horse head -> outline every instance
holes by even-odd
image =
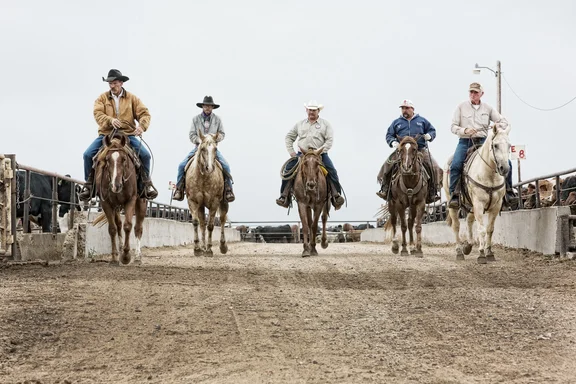
[[[103,138],[104,148],[98,159],[103,168],[103,173],[108,176],[110,190],[114,193],[118,193],[122,192],[125,183],[131,175],[135,174],[133,164],[128,154],[126,145],[128,141],[127,136],[118,131],[114,131]]]
[[[323,147],[316,150],[312,150],[304,151],[304,155],[302,159],[302,163],[300,167],[300,171],[302,176],[302,180],[304,183],[306,191],[316,191],[318,185],[321,172],[320,166],[322,162],[321,157],[323,151]]]
[[[407,137],[402,138],[398,147],[399,154],[401,162],[400,168],[403,174],[408,174],[417,175],[419,171],[419,166],[421,162],[421,156],[418,149],[417,139],[413,138],[409,136],[405,136]]]
[[[196,155],[199,161],[198,165],[199,169],[202,174],[209,174],[213,172],[216,167],[216,156],[218,140],[219,133],[214,134],[210,134],[204,135],[199,129],[198,134],[200,139],[200,143]]]
[[[509,134],[511,128],[509,124],[505,130],[499,129],[495,123],[487,138],[490,142],[490,149],[492,152],[495,165],[495,171],[500,175],[506,177],[506,176],[510,170],[509,160],[510,143],[508,134]]]

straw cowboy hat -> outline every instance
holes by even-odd
[[[122,75],[122,74],[119,70],[115,69],[111,69],[109,70],[107,78],[102,77],[103,82],[111,82],[117,80],[124,82],[128,81],[129,77]]]
[[[304,104],[305,108],[311,110],[321,110],[325,107],[321,104],[320,104],[315,100],[310,100],[309,102]]]
[[[215,109],[219,108],[220,106],[219,104],[215,104],[213,100],[212,96],[205,96],[202,103],[196,103],[196,105],[200,108],[204,107],[202,106],[205,105],[211,105]]]

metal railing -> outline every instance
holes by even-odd
[[[526,180],[524,180],[513,185],[513,188],[517,188],[520,198],[520,209],[523,209],[522,188],[523,186],[529,184],[534,183],[535,187],[535,208],[540,208],[540,192],[539,183],[544,180],[554,178],[556,187],[555,194],[556,201],[556,205],[559,205],[561,202],[561,196],[562,192],[571,189],[566,189],[562,188],[560,181],[561,176],[568,175],[576,172],[576,168],[554,173]]]

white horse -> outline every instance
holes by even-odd
[[[501,209],[506,190],[505,179],[510,169],[508,160],[510,147],[509,136],[510,126],[503,130],[493,126],[488,132],[485,142],[472,156],[464,166],[462,175],[466,188],[462,190],[460,199],[462,208],[467,211],[468,237],[462,242],[460,236],[460,223],[458,217],[458,209],[449,209],[447,222],[453,229],[456,240],[456,252],[457,260],[464,260],[464,256],[471,252],[473,240],[473,225],[476,220],[479,244],[479,252],[478,263],[483,264],[495,260],[491,247],[495,220]],[[449,164],[445,170],[443,182],[446,195],[449,196]],[[484,215],[488,215],[488,221],[486,227],[484,223]]]

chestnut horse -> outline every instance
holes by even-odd
[[[316,150],[303,151],[303,155],[299,160],[299,170],[295,179],[294,186],[294,192],[298,206],[299,215],[302,223],[304,248],[302,257],[314,255],[318,255],[316,248],[316,239],[320,214],[322,214],[322,230],[321,245],[324,249],[328,247],[326,231],[326,224],[330,206],[328,195],[327,183],[325,170],[321,167],[322,163],[321,156],[323,148]]]
[[[398,148],[400,161],[398,172],[391,181],[391,196],[388,202],[390,217],[384,228],[390,235],[392,239],[392,253],[398,254],[399,246],[396,237],[396,224],[399,217],[402,233],[402,244],[401,255],[408,255],[406,236],[406,230],[409,229],[409,239],[411,247],[411,253],[418,257],[423,257],[421,237],[422,223],[428,190],[429,177],[424,170],[423,161],[423,156],[418,150],[417,139],[407,136],[400,141]],[[416,223],[416,245],[414,248],[413,229]],[[408,224],[406,224],[406,208],[409,208]]]
[[[100,214],[93,222],[93,225],[108,223],[108,231],[110,236],[112,249],[110,265],[118,265],[118,248],[122,248],[122,254],[119,261],[126,265],[131,262],[130,251],[130,235],[133,227],[132,220],[135,213],[137,222],[134,227],[137,243],[135,263],[141,263],[141,241],[143,230],[143,223],[146,212],[146,199],[138,197],[137,184],[137,172],[133,158],[137,156],[128,145],[129,141],[126,135],[118,131],[114,131],[103,138],[103,147],[97,156],[95,179],[95,185],[97,193],[100,198],[104,214]],[[120,215],[121,209],[124,209],[124,221],[123,225]],[[124,243],[122,246],[122,226],[124,230]],[[116,236],[118,237],[118,247],[117,249]]]
[[[218,134],[214,135],[210,134],[205,135],[200,131],[198,131],[200,142],[197,150],[186,172],[186,192],[189,208],[193,219],[194,233],[194,255],[199,256],[213,256],[212,245],[212,235],[215,223],[215,215],[219,210],[221,227],[220,240],[220,252],[225,255],[228,249],[225,238],[224,227],[229,206],[224,196],[224,177],[221,165],[216,159],[217,141]],[[208,222],[206,226],[205,208],[209,209]],[[198,225],[201,230],[201,237],[199,240]],[[206,227],[208,231],[208,238],[206,238]]]

